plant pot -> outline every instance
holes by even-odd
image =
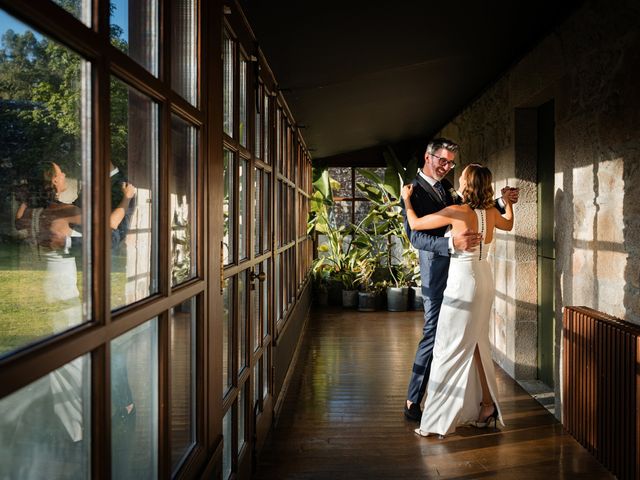
[[[358,311],[375,311],[377,304],[377,294],[372,292],[358,292]]]
[[[328,304],[332,306],[342,306],[342,283],[337,280],[331,279],[328,283]]]
[[[319,306],[327,306],[328,304],[328,292],[326,291],[317,291],[315,297],[315,304]]]
[[[358,306],[358,290],[342,290],[342,306],[345,308],[354,308]]]
[[[408,303],[409,287],[387,287],[387,310],[393,312],[406,311],[408,307]]]
[[[412,310],[420,311],[424,311],[424,300],[422,294],[422,288],[419,286],[410,287],[410,294],[409,305]]]

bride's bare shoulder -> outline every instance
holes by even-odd
[[[467,216],[472,210],[468,205],[464,204],[460,205],[452,205],[447,207],[446,210],[453,216],[457,218],[463,218]]]

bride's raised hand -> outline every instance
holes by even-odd
[[[401,193],[402,199],[405,201],[410,198],[413,191],[413,185],[411,184],[407,184],[403,186]]]

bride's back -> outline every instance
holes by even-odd
[[[454,206],[448,207],[453,215],[451,222],[452,228],[452,236],[467,230],[471,230],[475,232],[480,232],[482,227],[478,225],[478,219],[474,210],[468,204]],[[495,216],[499,212],[493,207],[489,209],[485,209],[486,215],[486,224],[484,227],[484,233],[483,242],[487,244],[491,243],[494,235],[495,221]]]

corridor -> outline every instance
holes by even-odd
[[[446,478],[465,479],[488,478],[513,479],[593,479],[614,478],[566,432],[550,413],[533,399],[501,369],[497,368],[500,396],[506,427],[486,430],[465,427],[443,440],[418,437],[412,432],[416,425],[404,419],[402,411],[409,371],[422,325],[422,312],[388,312],[362,313],[339,309],[312,309],[303,342],[277,419],[258,460],[254,479],[379,479]]]

